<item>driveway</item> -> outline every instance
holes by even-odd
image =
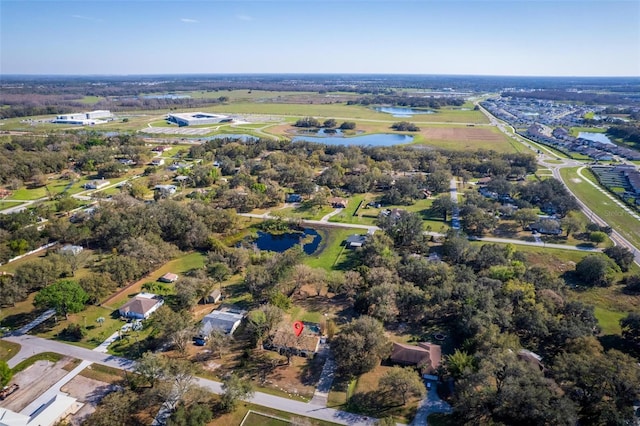
[[[425,379],[425,385],[428,389],[426,397],[420,403],[415,417],[410,426],[422,426],[427,425],[427,419],[430,414],[437,413],[451,413],[451,406],[446,402],[440,399],[436,389],[437,387],[434,381]],[[429,389],[429,382],[431,386]]]

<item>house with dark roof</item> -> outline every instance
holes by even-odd
[[[327,200],[332,207],[335,208],[346,208],[348,204],[348,200],[344,198],[336,197],[332,197]]]
[[[151,293],[140,293],[119,308],[119,313],[122,317],[136,319],[146,319],[161,306],[164,304],[164,300],[160,297]]]
[[[389,360],[393,363],[408,366],[412,365],[418,367],[422,373],[432,374],[437,370],[441,363],[441,346],[426,342],[421,342],[416,345],[412,345],[394,342]]]
[[[349,236],[348,236],[346,240],[345,246],[348,248],[354,248],[361,247],[366,241],[368,237],[368,234],[353,234]]]

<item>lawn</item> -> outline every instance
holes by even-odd
[[[7,361],[19,352],[21,347],[18,343],[10,342],[11,341],[0,340],[0,360]]]
[[[632,244],[636,247],[640,247],[640,221],[634,218],[625,211],[600,191],[577,174],[578,168],[562,168],[561,175],[564,181],[574,194],[592,210],[597,215],[604,220]],[[595,183],[595,181],[590,171],[584,170],[581,175]]]
[[[362,229],[334,228],[315,228],[322,236],[322,240],[318,249],[315,253],[305,258],[303,262],[312,267],[322,268],[329,270],[338,269],[339,261],[346,249],[343,243],[349,235],[356,234],[363,234],[367,231]]]
[[[302,206],[297,208],[291,207],[284,208],[273,210],[269,213],[272,215],[287,218],[296,218],[308,220],[319,220],[326,215],[330,213],[335,210],[335,209],[330,206],[314,207],[310,208],[303,204]]]
[[[249,412],[259,414],[254,418],[257,420],[264,420],[265,415],[272,416],[282,419],[286,419],[289,421],[285,424],[293,424],[295,420],[299,425],[322,426],[335,426],[335,423],[315,419],[307,417],[302,417],[286,412],[276,410],[269,407],[265,407],[245,402],[240,402],[237,407],[236,410],[230,413],[220,415],[206,425],[211,426],[219,426],[240,425]],[[261,426],[267,423],[244,423],[243,426]],[[215,398],[218,399],[217,395]]]
[[[410,401],[405,406],[395,406],[387,400],[388,395],[377,393],[379,380],[392,368],[390,366],[378,365],[371,371],[362,375],[358,378],[354,390],[347,403],[351,411],[375,417],[382,417],[393,416],[396,421],[403,423],[409,424],[415,415],[419,400],[415,399]]]
[[[0,211],[8,209],[23,204],[22,202],[10,201],[4,201],[0,203]]]
[[[290,421],[272,416],[251,411],[249,411],[243,420],[240,426],[288,426],[291,424]]]

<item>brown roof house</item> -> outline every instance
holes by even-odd
[[[264,348],[275,351],[290,358],[290,356],[295,355],[306,358],[313,358],[319,349],[321,336],[319,325],[314,323],[304,323],[304,330],[297,338],[290,323],[282,322],[278,327],[275,332],[264,344]]]
[[[164,300],[155,294],[143,292],[135,296],[121,307],[119,309],[119,313],[122,317],[137,319],[146,319],[155,311],[164,304]]]
[[[433,374],[441,364],[441,346],[426,342],[421,342],[416,345],[405,344],[394,342],[390,357],[390,361],[397,364],[406,365],[415,365],[424,373],[429,374]]]

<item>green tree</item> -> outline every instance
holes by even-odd
[[[640,348],[640,314],[636,312],[633,312],[628,315],[620,320],[620,324],[622,329],[622,335],[624,339],[637,348]]]
[[[437,214],[442,215],[444,223],[445,221],[446,223],[448,215],[452,213],[454,206],[454,204],[451,198],[448,194],[439,197],[434,200],[431,206],[431,211]]]
[[[415,369],[408,367],[403,368],[395,366],[385,374],[379,381],[379,385],[386,393],[391,400],[397,403],[399,400],[401,405],[406,405],[409,399],[414,398],[423,398],[426,392],[426,388],[422,379]]]
[[[176,410],[171,415],[167,422],[167,426],[206,426],[213,418],[213,413],[210,407],[205,404],[193,404],[187,407],[185,404],[179,404]]]
[[[586,285],[594,286],[608,286],[612,284],[618,269],[617,265],[610,259],[608,257],[597,254],[593,254],[585,257],[576,265],[576,272]]]
[[[148,382],[152,388],[164,377],[166,365],[166,358],[162,355],[151,352],[145,352],[135,365],[134,370],[137,374]]]
[[[445,358],[445,363],[446,369],[453,378],[457,379],[461,377],[466,373],[473,371],[474,369],[475,360],[473,356],[469,354],[465,351],[461,351],[458,349],[456,349],[453,354],[447,355]]]
[[[532,223],[536,222],[538,220],[538,216],[536,210],[534,209],[523,208],[516,211],[513,215],[513,219],[519,223],[522,228],[524,228]]]
[[[589,240],[597,245],[604,242],[606,240],[607,236],[604,232],[598,231],[594,231],[596,232],[591,232],[589,235]]]
[[[53,308],[60,314],[64,314],[68,320],[68,313],[76,313],[82,310],[90,298],[87,294],[77,282],[69,280],[61,280],[42,289],[36,296],[34,300],[34,305],[39,308]]]
[[[250,381],[241,379],[237,374],[232,373],[224,378],[222,386],[223,393],[222,396],[221,404],[224,411],[229,412],[234,411],[239,400],[246,399],[252,397],[254,392]]]
[[[6,386],[9,382],[13,376],[13,372],[11,368],[10,368],[5,360],[0,360],[0,386]]]
[[[388,340],[385,335],[384,329],[379,321],[369,316],[364,316],[354,320],[345,326],[339,334],[335,336],[331,344],[335,359],[337,368],[340,373],[351,378],[372,370],[381,360],[390,354],[390,345]]]
[[[618,245],[606,248],[603,252],[609,257],[615,261],[620,268],[622,272],[627,272],[634,260],[634,256],[632,252],[626,247]]]

